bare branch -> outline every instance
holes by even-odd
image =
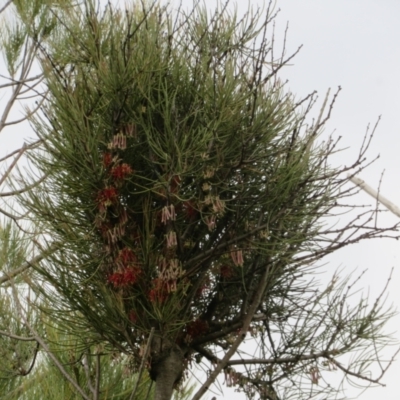
[[[49,248],[43,251],[38,255],[31,260],[30,261],[26,261],[23,265],[7,273],[3,272],[3,276],[0,277],[0,285],[6,282],[10,281],[20,274],[24,272],[47,257],[50,254],[60,247],[58,243],[53,243],[53,244],[49,246]]]
[[[17,309],[20,317],[35,339],[42,347],[45,351],[48,356],[53,362],[58,369],[66,379],[70,382],[77,392],[81,395],[84,400],[91,400],[84,392],[80,386],[76,382],[68,373],[65,369],[61,363],[49,348],[45,342],[38,333],[29,323],[23,312],[23,309],[18,297],[18,293],[12,279],[10,280],[11,284],[14,298],[14,300],[18,306]]]
[[[12,2],[12,0],[8,0],[5,5],[1,8],[0,9],[0,15],[4,10],[5,12],[5,10]]]
[[[0,331],[0,335],[6,336],[10,338],[22,341],[35,341],[37,340],[33,337],[23,337],[9,333],[8,332]]]

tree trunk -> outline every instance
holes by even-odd
[[[170,400],[172,397],[174,386],[182,377],[183,369],[184,354],[181,348],[175,344],[166,343],[160,338],[153,339],[152,348],[152,358],[150,374],[151,378],[156,382],[154,400]]]

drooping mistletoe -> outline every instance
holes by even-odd
[[[169,295],[177,290],[177,282],[183,273],[177,253],[178,242],[174,227],[177,215],[175,208],[176,204],[185,222],[194,222],[195,214],[201,215],[189,201],[183,201],[178,198],[178,188],[180,184],[180,177],[176,175],[169,178],[165,176],[165,189],[154,189],[149,198],[151,210],[149,214],[154,228],[149,233],[157,240],[157,246],[154,250],[150,260],[143,256],[143,243],[147,240],[146,233],[143,229],[143,210],[141,204],[136,210],[129,200],[137,187],[140,174],[135,181],[135,170],[123,159],[132,160],[130,164],[135,165],[134,157],[129,157],[130,149],[134,149],[138,138],[137,126],[132,123],[113,135],[112,139],[107,145],[107,150],[103,152],[102,167],[104,173],[103,188],[99,190],[96,198],[98,205],[98,213],[95,217],[95,224],[104,242],[104,251],[105,257],[104,271],[108,281],[114,289],[132,295],[132,309],[129,313],[130,320],[134,323],[138,319],[136,303],[138,295],[144,297],[143,302],[163,303],[168,299]],[[129,300],[125,306],[129,307]]]
[[[188,15],[180,9],[173,18],[168,9],[158,5],[134,7],[124,13],[108,5],[104,11],[97,10],[92,1],[84,1],[82,8],[53,11],[58,23],[42,50],[41,62],[49,91],[41,116],[31,120],[42,143],[41,150],[29,153],[44,179],[20,199],[43,234],[43,242],[52,241],[53,252],[36,268],[46,284],[36,290],[51,299],[51,314],[59,323],[73,324],[72,329],[90,344],[99,343],[132,356],[134,370],[145,364],[156,384],[155,399],[171,399],[172,391],[193,362],[205,362],[210,374],[194,398],[199,400],[220,373],[224,372],[227,384],[264,399],[309,398],[323,371],[339,365],[338,357],[358,348],[367,348],[378,336],[376,321],[381,319],[378,303],[366,313],[364,305],[343,308],[348,293],[337,287],[336,277],[321,295],[306,276],[323,256],[346,245],[382,234],[384,229],[369,226],[371,213],[359,221],[332,228],[321,223],[348,194],[342,173],[363,168],[365,146],[352,166],[338,169],[330,168],[329,159],[337,144],[331,140],[319,145],[317,139],[330,113],[330,109],[309,126],[304,122],[313,102],[313,96],[297,102],[278,78],[278,72],[292,57],[275,59],[267,33],[273,17],[271,8],[259,24],[261,13],[238,20],[225,6],[211,14],[197,5]],[[259,342],[259,356],[250,358],[243,354],[241,345],[249,335]],[[344,368],[345,375],[353,372],[365,380],[366,374],[355,364]],[[328,385],[317,390],[326,394],[333,389]]]

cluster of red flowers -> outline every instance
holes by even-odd
[[[107,282],[115,288],[130,288],[137,283],[142,273],[136,254],[130,248],[126,247],[120,249],[118,242],[125,234],[125,230],[128,219],[127,211],[120,202],[119,198],[120,194],[118,189],[123,185],[123,181],[127,178],[134,172],[130,165],[119,160],[118,155],[113,149],[118,149],[122,150],[126,149],[126,135],[122,132],[120,132],[114,136],[112,142],[108,145],[109,151],[102,152],[102,161],[103,167],[106,171],[106,179],[110,184],[100,190],[97,195],[96,201],[98,205],[99,213],[97,224],[102,235],[107,241],[105,248],[109,254],[113,254],[112,270],[107,274],[106,278]],[[129,136],[133,136],[135,132],[135,125],[130,125],[125,128]],[[128,315],[131,321],[136,320],[133,311]],[[112,211],[106,208],[113,206]]]
[[[123,164],[115,166],[116,167],[112,168],[111,173],[112,177],[117,180],[123,180],[133,173],[133,171],[131,167],[128,164],[124,163]]]
[[[100,190],[97,196],[97,202],[101,211],[103,211],[109,206],[116,203],[118,198],[118,193],[117,189],[113,186],[108,186]],[[128,176],[133,173],[132,169],[128,164],[124,163],[115,167],[111,171],[111,175],[116,181],[120,181],[124,179]],[[110,153],[105,153],[103,161],[105,166],[109,166],[112,161]]]
[[[138,265],[138,260],[136,255],[129,247],[124,247],[119,253],[115,259],[115,266],[120,269],[108,276],[108,282],[113,284],[115,288],[116,287],[125,287],[133,285],[137,282],[141,273],[141,269]]]
[[[105,168],[107,168],[111,165],[112,161],[112,154],[108,152],[107,152],[103,154],[103,164]]]
[[[136,267],[128,267],[121,271],[111,274],[108,278],[108,282],[113,284],[114,286],[119,288],[124,287],[130,286],[136,283],[137,282],[141,271]]]
[[[118,197],[118,192],[116,188],[111,186],[109,186],[99,191],[97,198],[97,200],[100,209],[103,209],[116,202]]]
[[[157,278],[152,280],[152,288],[149,292],[148,296],[151,302],[156,302],[161,303],[165,302],[168,297],[169,293],[167,282],[159,278]]]
[[[111,176],[116,180],[123,180],[125,179],[134,172],[130,165],[126,163],[122,163],[113,167],[111,170]],[[114,162],[112,153],[108,152],[104,152],[106,153],[103,153],[103,167],[108,168],[113,164],[113,160]]]
[[[119,252],[117,259],[117,261],[119,261],[125,266],[136,264],[138,260],[136,255],[130,248],[126,247]]]

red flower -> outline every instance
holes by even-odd
[[[105,168],[107,168],[111,165],[112,161],[112,154],[108,152],[107,152],[103,154],[103,164]]]
[[[99,203],[99,209],[103,209],[113,204],[117,201],[118,195],[117,189],[113,187],[107,187],[99,191],[97,198],[97,202]]]
[[[130,267],[128,268],[127,268],[122,271],[116,272],[112,274],[108,277],[108,282],[114,285],[114,287],[125,287],[133,285],[137,282],[141,271],[138,268],[134,267]]]
[[[148,296],[151,302],[155,302],[162,303],[168,298],[168,294],[169,294],[167,282],[164,281],[158,278],[157,279],[153,279],[152,284],[153,287],[149,292]]]
[[[136,254],[130,249],[126,247],[119,252],[117,259],[119,261],[125,266],[130,266],[128,265],[136,264],[138,260]]]
[[[111,173],[112,177],[117,180],[122,180],[129,176],[129,175],[133,173],[133,171],[131,167],[128,164],[124,163],[122,164],[117,166],[113,168],[112,167]]]

